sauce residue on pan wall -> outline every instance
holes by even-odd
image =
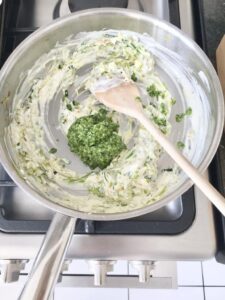
[[[157,50],[162,48],[149,36],[127,31],[103,30],[105,31],[81,33],[76,36],[68,37],[63,43],[59,43],[50,51],[40,57],[33,67],[23,74],[13,101],[13,111],[11,117],[11,122],[7,130],[9,141],[14,150],[12,156],[18,171],[26,181],[45,197],[67,207],[82,211],[96,213],[102,212],[109,213],[128,211],[145,206],[162,198],[177,182],[179,170],[170,162],[162,167],[159,162],[163,151],[150,134],[133,119],[112,111],[100,104],[90,92],[91,86],[99,80],[111,78],[118,78],[125,81],[133,81],[139,88],[141,92],[141,101],[146,114],[161,130],[164,134],[169,135],[171,131],[170,117],[175,101],[156,68],[162,63],[163,57],[157,56]],[[80,161],[70,150],[68,146],[67,134],[70,127],[78,118],[95,114],[102,108],[106,109],[113,121],[119,125],[119,133],[126,147],[106,168],[91,170]],[[155,67],[155,57],[158,61]]]

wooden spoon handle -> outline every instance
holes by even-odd
[[[157,141],[165,150],[171,157],[183,170],[192,180],[196,185],[217,208],[225,217],[225,199],[198,171],[178,150],[165,136],[143,113],[138,113],[137,118],[142,125],[146,128]]]

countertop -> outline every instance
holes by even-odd
[[[216,63],[215,56],[216,50],[222,38],[225,33],[225,0],[200,0],[203,10],[202,21],[204,22],[205,32],[205,42],[204,47],[207,54],[216,68]],[[225,132],[223,134],[220,145],[218,151],[218,156],[222,173],[222,178],[223,192],[225,192]]]

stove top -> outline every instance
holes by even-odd
[[[188,192],[159,210],[140,217],[121,221],[106,222],[77,220],[74,237],[67,255],[74,258],[117,259],[200,259],[212,256],[216,253],[216,241],[213,212],[211,205],[197,189],[191,188]],[[195,33],[192,1],[186,1],[186,7],[183,1],[175,0],[166,1],[162,0],[129,0],[125,1],[115,0],[76,1],[52,0],[6,0],[0,7],[0,67],[8,56],[19,43],[37,28],[50,22],[54,19],[78,10],[94,7],[118,7],[135,9],[154,14],[158,17],[169,21],[184,30],[200,43],[202,37]],[[0,165],[0,239],[1,243],[0,252],[0,258],[32,258],[36,253],[52,218],[53,212],[36,202],[18,188]],[[16,250],[11,247],[12,243],[16,245]],[[206,237],[202,232],[207,232]]]

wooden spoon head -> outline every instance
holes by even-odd
[[[138,89],[135,85],[131,83],[126,83],[124,82],[119,85],[115,87],[110,88],[104,91],[98,91],[94,92],[95,95],[98,100],[106,106],[116,111],[130,116],[136,118],[138,113],[142,111],[142,106],[140,100],[140,94]]]

